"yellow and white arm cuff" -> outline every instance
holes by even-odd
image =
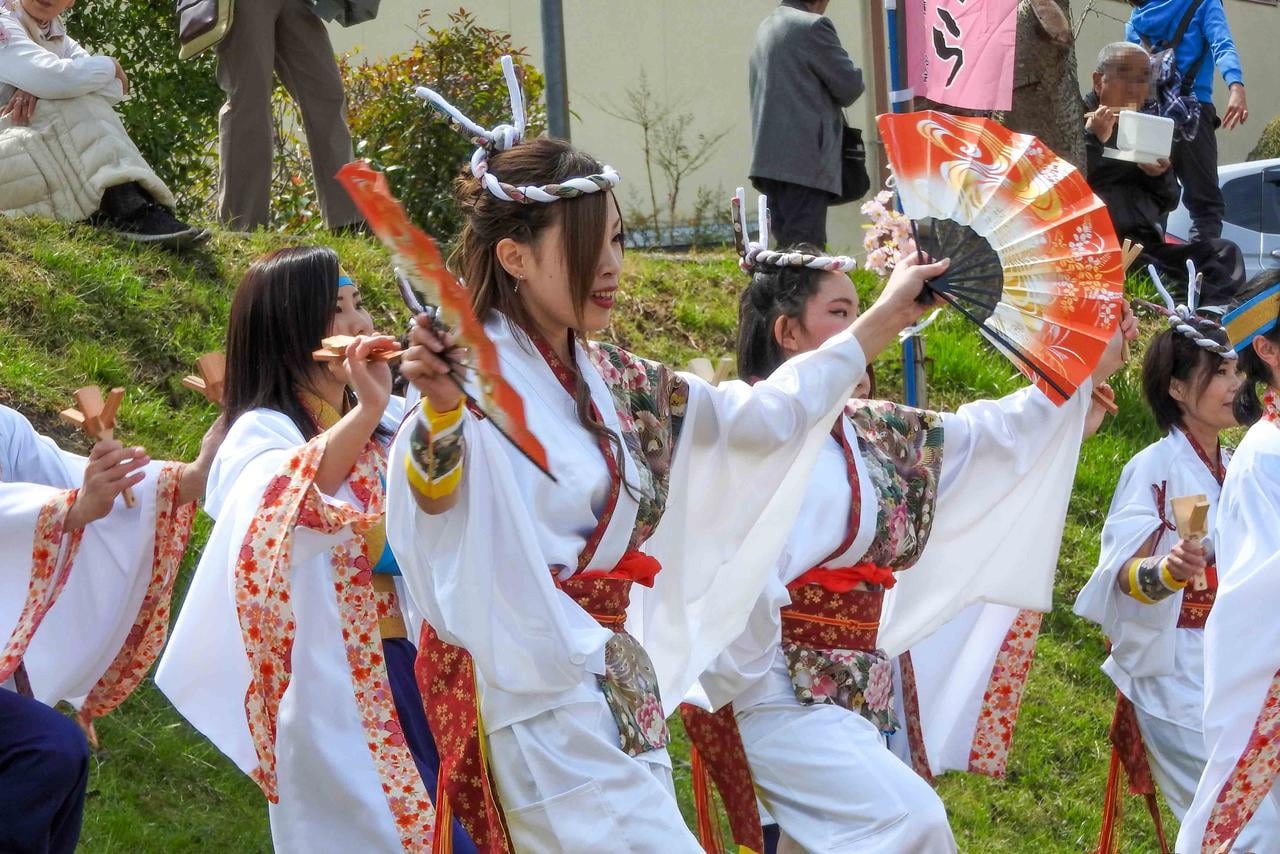
[[[439,414],[424,399],[414,420],[405,462],[408,477],[415,490],[428,499],[438,499],[453,494],[461,480],[465,447],[463,429],[466,400],[460,400],[456,408]]]

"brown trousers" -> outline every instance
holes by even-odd
[[[268,224],[273,160],[273,122],[271,102],[274,72],[300,108],[324,220],[331,229],[360,221],[360,216],[345,190],[336,182],[336,172],[354,158],[347,118],[343,84],[326,27],[303,0],[240,0],[236,5],[233,26],[218,48],[217,80],[228,98],[219,115],[219,220],[230,229],[249,230]]]

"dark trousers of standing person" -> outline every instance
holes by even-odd
[[[1171,154],[1172,166],[1182,188],[1182,200],[1190,215],[1192,224],[1189,240],[1197,240],[1221,237],[1225,206],[1218,178],[1218,150],[1215,131],[1221,124],[1212,103],[1201,102],[1201,115],[1194,140],[1175,140]]]
[[[1146,264],[1154,262],[1164,282],[1180,300],[1185,301],[1187,293],[1187,260],[1192,261],[1198,274],[1204,275],[1199,290],[1198,304],[1205,306],[1228,306],[1245,287],[1246,275],[1243,253],[1235,243],[1223,238],[1198,239],[1186,244],[1157,244],[1145,249],[1138,269],[1145,269]]]
[[[234,22],[226,38],[218,45],[217,81],[228,98],[219,115],[219,220],[230,229],[249,230],[268,224],[273,166],[273,75],[277,75],[300,109],[324,223],[334,229],[360,222],[360,216],[348,194],[335,179],[339,169],[353,159],[343,83],[325,25],[304,0],[242,0],[236,4]]]
[[[89,769],[89,749],[83,733],[72,720],[44,704],[0,687],[0,852],[20,852],[24,854],[69,854],[74,851],[79,836]]]
[[[824,249],[827,242],[826,220],[828,208],[837,197],[832,194],[815,188],[767,178],[752,178],[753,188],[767,197],[770,214],[769,230],[777,247],[782,248],[801,243],[808,243]]]

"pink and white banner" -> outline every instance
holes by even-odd
[[[908,83],[914,94],[950,106],[976,110],[1006,110],[1011,108],[1018,0],[899,0],[904,10],[907,39]]]

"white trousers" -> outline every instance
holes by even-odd
[[[1207,762],[1207,754],[1202,732],[1149,715],[1135,705],[1138,724],[1151,761],[1153,777],[1171,812],[1181,823],[1190,808],[1201,775]],[[1280,813],[1273,798],[1263,798],[1254,816],[1244,828],[1232,850],[1243,854],[1280,854]]]
[[[598,702],[567,704],[489,733],[490,759],[495,782],[516,852],[523,854],[594,854],[601,852],[635,852],[639,854],[701,854],[701,848],[688,828],[677,805],[668,757],[664,751],[652,751],[643,758],[632,758],[620,749],[618,729],[602,696]]]
[[[824,854],[856,851],[860,854],[950,854],[957,850],[942,802],[932,788],[888,750],[880,732],[861,716],[830,704],[806,706],[795,701],[767,703],[740,710],[736,715],[759,798],[787,837],[807,851]]]

